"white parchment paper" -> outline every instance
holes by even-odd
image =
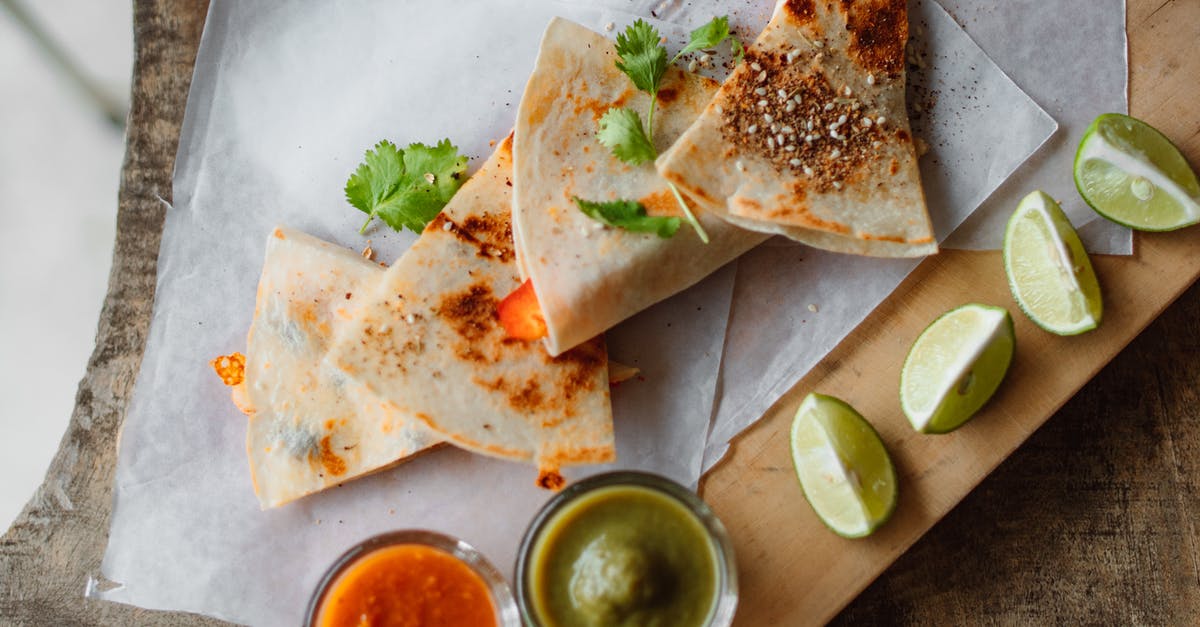
[[[952,248],[992,249],[1001,247],[1004,225],[1021,198],[1032,190],[1041,189],[1059,201],[1091,253],[1131,254],[1132,250],[1132,231],[1099,217],[1081,199],[1074,186],[1072,175],[1073,158],[1084,130],[1099,113],[1128,112],[1127,45],[1125,27],[1125,0],[1006,0],[1000,3],[971,0],[939,0],[970,35],[1014,81],[1059,122],[1060,128],[1041,150],[1028,161],[945,243]]]
[[[96,597],[154,608],[187,610],[253,624],[294,624],[318,575],[340,551],[368,534],[417,525],[458,535],[480,548],[503,571],[510,570],[520,532],[548,495],[532,487],[532,469],[444,448],[389,471],[268,512],[260,512],[250,489],[243,444],[245,424],[205,364],[210,357],[244,346],[266,233],[280,221],[342,245],[362,247],[356,234],[362,215],[346,206],[340,188],[366,148],[382,137],[403,143],[451,137],[473,157],[487,156],[490,142],[508,131],[544,25],[553,14],[571,18],[601,32],[610,21],[618,31],[631,18],[614,7],[654,13],[678,26],[659,25],[677,49],[683,33],[717,14],[729,13],[749,41],[769,16],[771,1],[679,3],[674,9],[612,0],[605,9],[579,3],[495,1],[326,3],[310,0],[279,3],[213,0],[201,47],[177,160],[174,199],[164,230],[154,317],[141,372],[122,436],[111,535],[101,574],[113,583],[94,587]],[[648,468],[692,485],[705,462],[718,458],[724,442],[751,422],[894,289],[913,264],[828,255],[797,246],[769,243],[696,287],[644,313],[609,334],[611,358],[641,367],[644,380],[625,383],[613,392],[620,467]],[[1016,140],[958,159],[952,132],[939,144],[937,111],[928,119],[933,154],[922,162],[923,177],[946,190],[930,200],[939,234],[946,234],[1049,134],[1054,124],[955,27],[933,41],[934,55],[965,53],[986,62],[988,98],[1001,100],[1023,131]],[[392,261],[414,237],[376,230],[370,234],[381,259]],[[949,184],[963,172],[955,164],[987,171],[964,186]],[[725,342],[720,406],[712,403]],[[955,65],[931,63],[935,73]]]
[[[256,625],[297,625],[308,596],[324,569],[347,547],[372,534],[398,528],[429,528],[460,536],[480,549],[504,572],[510,572],[522,531],[550,493],[534,487],[535,468],[442,448],[394,469],[265,512],[253,496],[245,453],[245,422],[206,363],[216,355],[244,348],[266,236],[279,222],[358,250],[366,241],[356,233],[363,217],[342,199],[342,186],[364,151],[382,137],[405,143],[451,137],[474,157],[490,153],[489,141],[507,134],[545,24],[559,14],[601,31],[608,22],[624,25],[628,15],[548,2],[357,3],[352,7],[313,0],[277,3],[216,0],[211,4],[181,138],[174,188],[175,206],[168,211],[160,254],[155,311],[137,387],[122,431],[109,545],[92,596],[151,608],[185,610]],[[693,486],[699,478],[735,274],[731,265],[689,290],[652,308],[607,334],[612,359],[641,368],[641,376],[612,390],[619,467],[654,471]],[[392,261],[415,237],[378,229],[369,233],[382,261]],[[569,480],[610,467],[590,467],[565,470]]]

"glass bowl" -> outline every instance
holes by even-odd
[[[535,612],[530,581],[533,566],[531,562],[539,539],[560,513],[572,503],[598,490],[617,487],[641,488],[655,492],[672,500],[694,516],[704,529],[714,557],[716,576],[715,597],[705,627],[726,627],[732,623],[738,599],[736,565],[731,541],[723,525],[706,503],[690,490],[671,480],[658,475],[637,471],[616,471],[593,476],[574,483],[549,500],[535,517],[525,532],[518,554],[514,578],[517,601],[526,624],[537,627],[541,624]]]
[[[305,627],[314,627],[319,624],[320,612],[327,595],[341,576],[362,558],[377,550],[400,545],[417,545],[439,550],[457,559],[466,565],[483,580],[489,591],[495,612],[496,624],[502,627],[517,627],[522,625],[518,608],[505,578],[480,552],[466,542],[441,533],[425,530],[400,530],[373,536],[352,547],[340,556],[324,574],[310,599],[305,614],[304,623]]]

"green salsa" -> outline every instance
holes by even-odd
[[[654,489],[631,486],[614,486],[593,490],[568,503],[548,521],[533,544],[527,577],[533,608],[539,622],[546,627],[615,625],[625,627],[685,627],[706,625],[713,610],[719,585],[716,549],[701,521],[679,501]]]

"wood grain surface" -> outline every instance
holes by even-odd
[[[1014,308],[997,254],[947,251],[921,265],[907,283],[757,424],[737,440],[728,459],[705,479],[704,494],[732,531],[741,567],[741,625],[789,625],[828,621],[849,624],[1172,624],[1193,623],[1200,612],[1200,556],[1194,519],[1200,512],[1200,391],[1200,288],[1187,289],[1200,271],[1200,229],[1137,238],[1135,257],[1095,259],[1106,297],[1106,320],[1097,332],[1071,340],[1049,336],[1017,314],[1017,360],[998,396],[968,427],[947,436],[917,436],[907,427],[892,392],[903,353],[925,324],[947,308],[972,300]],[[82,592],[98,571],[106,541],[118,434],[143,350],[152,305],[157,250],[183,110],[207,3],[136,0],[133,92],[112,273],[94,351],[65,437],[42,486],[0,542],[0,624],[220,625],[200,616],[147,611],[85,599]],[[815,389],[843,396],[872,419],[895,454],[901,475],[901,504],[894,519],[869,540],[843,541],[819,527],[795,485],[785,437],[792,412],[804,394]],[[1200,159],[1200,57],[1192,52],[1200,24],[1200,1],[1128,0],[1132,113],[1162,129],[1196,165]]]

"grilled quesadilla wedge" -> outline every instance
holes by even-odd
[[[278,506],[305,495],[385,467],[436,444],[439,440],[424,424],[386,404],[324,362],[336,329],[349,317],[349,313],[384,274],[382,268],[355,253],[294,230],[277,227],[268,239],[263,270],[258,288],[254,319],[249,332],[244,381],[233,389],[234,399],[248,416],[247,449],[254,488],[263,508]]]
[[[552,488],[562,484],[559,468],[571,464],[609,462],[615,458],[606,351],[602,338],[596,337],[556,358],[548,355],[539,342],[507,338],[496,313],[500,300],[521,285],[513,248],[511,223],[512,137],[503,141],[481,170],[469,179],[399,261],[390,268],[338,338],[329,360],[386,402],[393,411],[414,415],[452,444],[477,452],[501,458],[534,462],[539,467],[539,483]]]
[[[650,100],[615,65],[617,55],[612,43],[601,35],[564,19],[553,19],[544,33],[540,52],[518,109],[514,153],[513,229],[522,276],[531,280],[547,328],[546,348],[557,356],[650,306],[690,286],[765,239],[762,234],[741,230],[705,211],[696,216],[712,238],[707,246],[686,226],[669,239],[604,225],[581,212],[572,198],[601,202],[621,199],[640,202],[650,215],[682,216],[673,192],[650,163],[632,167],[618,160],[595,137],[598,121],[611,107],[626,107],[645,112]],[[670,145],[699,114],[716,89],[715,81],[674,68],[668,69],[659,92],[652,140],[660,149]]]
[[[781,234],[826,250],[886,257],[914,257],[938,251],[919,178],[916,153],[905,107],[905,48],[908,36],[907,0],[783,0],[777,5],[772,19],[701,116],[656,163],[661,174],[730,222],[748,229]]]

